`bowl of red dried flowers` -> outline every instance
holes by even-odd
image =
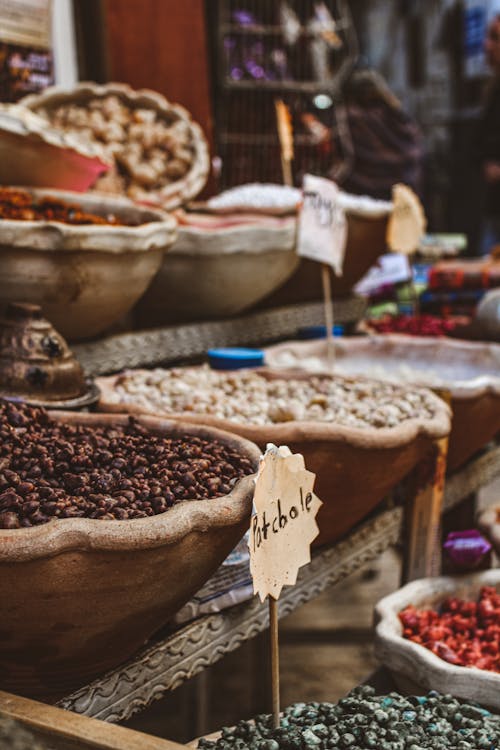
[[[0,588],[2,596],[0,655],[0,688],[25,695],[55,698],[89,681],[127,659],[174,614],[213,573],[248,528],[253,496],[253,478],[260,452],[253,443],[223,431],[155,418],[55,412],[0,400]]]
[[[464,699],[469,699],[500,710],[500,570],[496,569],[471,575],[422,579],[413,582],[381,600],[375,608],[375,649],[378,659],[391,670],[398,686],[401,690],[434,689]]]
[[[35,190],[0,188],[0,304],[16,301],[40,305],[45,316],[67,339],[74,340],[96,336],[125,315],[143,293],[160,267],[164,252],[174,242],[176,235],[176,219],[163,212],[140,207],[125,199],[52,190]]]

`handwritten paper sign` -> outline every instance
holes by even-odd
[[[409,187],[402,184],[395,184],[392,191],[393,210],[389,219],[386,238],[388,247],[393,251],[408,254],[414,253],[418,247],[426,228],[426,219],[422,205],[418,197]]]
[[[303,456],[299,454],[292,454],[285,445],[279,448],[270,444],[261,460],[257,477],[254,498],[255,513],[252,517],[249,536],[250,566],[255,592],[263,602],[268,594],[277,600],[284,585],[295,585],[299,568],[310,562],[310,544],[319,533],[315,518],[322,503],[313,492],[315,475],[306,469]]]
[[[297,245],[298,255],[332,266],[337,275],[341,275],[344,258],[347,235],[347,224],[344,210],[339,202],[339,187],[333,182],[327,179],[305,174],[303,184],[303,203],[299,218]]]

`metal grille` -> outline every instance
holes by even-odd
[[[216,93],[217,145],[221,163],[220,188],[251,181],[278,182],[282,180],[279,143],[275,115],[275,99],[283,99],[291,114],[294,140],[294,183],[301,184],[303,173],[308,172],[337,178],[348,165],[349,140],[340,93],[342,82],[353,67],[357,56],[357,41],[348,7],[343,0],[219,0],[218,15],[212,26],[216,39],[217,70]]]

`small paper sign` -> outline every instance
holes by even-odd
[[[427,222],[422,205],[418,197],[409,187],[402,184],[395,184],[392,191],[393,210],[390,216],[387,229],[387,244],[390,250],[406,254],[411,254],[416,251],[425,232]]]
[[[313,492],[315,474],[306,469],[302,454],[292,454],[286,446],[278,448],[270,443],[261,459],[255,487],[254,502],[255,512],[252,517],[249,536],[250,566],[255,594],[259,594],[261,602],[269,595],[277,600],[284,585],[295,585],[299,568],[310,562],[310,544],[319,533],[315,518],[322,503]]]
[[[297,245],[298,255],[332,266],[336,274],[341,276],[344,258],[347,235],[347,224],[344,210],[339,202],[339,188],[335,183],[327,179],[305,174],[303,184],[303,203],[299,218]]]

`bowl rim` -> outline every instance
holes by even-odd
[[[451,410],[444,401],[427,389],[420,390],[426,390],[435,408],[434,417],[427,419],[419,417],[409,419],[393,428],[355,428],[329,422],[309,421],[293,421],[260,425],[248,424],[208,415],[183,412],[179,413],[164,413],[165,417],[233,432],[257,443],[269,442],[286,445],[299,442],[339,442],[367,450],[400,448],[409,444],[420,437],[429,438],[433,440],[448,436],[451,430]],[[97,407],[104,412],[124,412],[135,414],[155,414],[136,404],[117,403],[113,401],[114,384],[119,377],[130,372],[150,372],[140,368],[133,370],[126,370],[118,374],[96,378],[96,382],[102,394]],[[302,372],[290,372],[286,373],[268,368],[259,368],[258,373],[269,379],[307,379],[315,375]],[[352,382],[360,378],[341,378]]]
[[[378,359],[383,360],[381,354],[386,350],[389,355],[400,348],[424,351],[428,351],[430,355],[438,357],[445,356],[445,351],[465,351],[474,362],[484,353],[497,358],[500,368],[500,345],[495,343],[473,342],[450,339],[419,336],[407,336],[403,334],[369,334],[365,336],[340,338],[335,339],[335,346],[341,351],[348,355],[352,352],[363,351],[377,355]],[[467,380],[460,380],[444,382],[442,386],[431,386],[416,378],[407,384],[423,388],[449,391],[453,399],[464,400],[480,398],[489,394],[500,398],[500,376],[486,374]],[[313,341],[293,340],[276,344],[265,348],[265,354],[275,355],[289,348],[299,347],[304,350],[304,355],[308,356],[308,349],[314,349],[321,340],[317,339]],[[275,366],[271,358],[270,367]]]
[[[114,95],[137,106],[147,105],[163,113],[173,112],[190,127],[194,158],[189,170],[181,179],[172,182],[156,191],[151,191],[150,196],[144,202],[148,205],[172,209],[194,198],[204,187],[208,179],[210,168],[210,160],[208,143],[200,125],[192,119],[190,112],[181,105],[171,102],[159,92],[146,88],[135,89],[128,84],[112,81],[101,85],[91,81],[81,81],[69,89],[60,85],[49,86],[40,93],[27,95],[19,103],[38,114],[40,109],[49,108],[60,102],[93,97],[102,98],[109,95]]]
[[[442,692],[450,692],[450,682],[452,678],[459,679],[464,687],[458,695],[463,698],[475,699],[478,688],[491,690],[497,694],[500,683],[500,674],[475,667],[467,667],[449,664],[424,646],[404,638],[402,634],[402,628],[398,615],[410,603],[419,606],[419,602],[425,594],[433,593],[444,598],[455,595],[459,584],[478,589],[486,585],[500,588],[500,569],[491,569],[479,573],[418,579],[407,584],[379,601],[374,608],[375,628],[375,653],[389,669],[401,670],[401,663],[404,658],[407,666],[412,665],[413,673],[408,676],[415,677],[416,666],[421,667],[418,677],[425,675],[426,687],[436,689]],[[498,699],[495,705],[500,706]]]
[[[190,533],[202,533],[210,529],[243,523],[246,517],[250,520],[253,497],[255,473],[239,479],[230,493],[213,499],[183,501],[163,513],[145,518],[107,521],[95,519],[79,518],[56,519],[33,527],[14,529],[0,529],[0,563],[28,562],[39,558],[52,557],[67,551],[84,552],[137,551],[175,544]],[[238,450],[246,457],[251,459],[256,471],[261,453],[258,447],[249,441],[234,434],[213,428],[190,424],[177,420],[147,416],[135,417],[137,423],[152,431],[167,435],[191,435],[219,441]],[[128,425],[131,416],[122,413],[118,415],[97,413],[49,412],[50,417],[60,422],[90,425]]]
[[[115,196],[99,193],[80,193],[73,191],[44,188],[16,187],[12,188],[27,191],[35,198],[51,197],[68,202],[76,202],[83,208],[91,210],[97,207],[109,206],[109,210],[119,214],[132,211],[151,219],[145,223],[137,225],[126,225],[72,224],[54,221],[30,221],[10,219],[0,219],[0,253],[14,247],[43,252],[60,251],[70,252],[83,251],[92,251],[116,253],[131,252],[141,252],[153,249],[167,249],[177,238],[177,221],[174,216],[159,209],[146,207],[121,196]]]

